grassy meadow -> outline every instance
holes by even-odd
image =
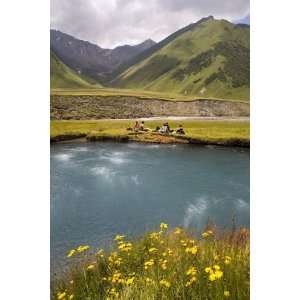
[[[126,129],[133,126],[135,120],[98,120],[92,121],[88,120],[80,121],[74,120],[70,121],[64,120],[62,121],[51,121],[51,131],[50,133],[51,141],[56,141],[83,137],[87,137],[92,140],[101,140],[105,138],[120,139],[147,142],[189,142],[209,144],[230,144],[239,143],[249,145],[250,137],[250,130],[249,121],[243,121],[233,120],[229,121],[209,120],[183,120],[179,121],[169,120],[168,121],[171,128],[176,128],[182,123],[186,134],[183,136],[166,136],[156,135],[152,133],[134,134]],[[145,126],[154,129],[158,126],[161,126],[164,120],[154,120],[145,122]]]
[[[228,231],[221,231],[213,226],[208,226],[204,232],[190,232],[181,228],[169,230],[167,224],[161,223],[157,231],[148,233],[131,241],[125,235],[116,235],[114,244],[109,250],[97,249],[92,249],[87,245],[79,245],[75,249],[71,249],[66,255],[69,262],[68,269],[62,277],[53,279],[51,286],[51,299],[55,300],[102,299],[144,300],[169,299],[176,299],[219,300],[223,299],[248,300],[250,291],[249,256],[250,252],[249,241],[249,231],[245,228]]]
[[[168,92],[163,92],[145,91],[138,89],[125,89],[111,88],[95,86],[91,86],[89,87],[67,88],[51,88],[51,95],[74,96],[127,96],[136,97],[144,99],[149,99],[151,100],[156,99],[174,101],[183,101],[206,100],[214,100],[239,102],[246,103],[250,102],[247,100],[232,99],[228,98],[225,99],[221,97],[203,97],[195,95],[184,95],[176,93]]]

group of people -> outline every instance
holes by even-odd
[[[157,126],[155,130],[153,130],[153,132],[155,132],[163,134],[185,134],[185,132],[182,125],[180,123],[179,127],[173,130],[170,127],[168,121],[161,126],[162,127]],[[143,120],[140,124],[139,121],[136,121],[133,127],[133,130],[136,132],[142,131],[147,132],[152,131],[150,128],[146,128],[145,126],[145,122]]]

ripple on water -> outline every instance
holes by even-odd
[[[91,168],[91,171],[93,175],[102,177],[103,178],[107,180],[112,181],[116,174],[116,172],[107,167],[103,166],[99,166],[101,167],[95,167]]]
[[[202,197],[198,199],[197,199],[196,203],[189,204],[185,212],[183,223],[184,227],[189,227],[193,222],[201,220],[205,214],[206,211],[208,207],[208,203],[206,198]]]
[[[69,161],[74,155],[71,153],[59,153],[61,154],[57,154],[53,157],[56,159],[62,161]]]
[[[114,152],[110,153],[107,153],[100,156],[101,161],[102,160],[106,160],[113,164],[117,164],[118,165],[131,162],[129,161],[131,160],[127,158],[127,153],[125,152]]]

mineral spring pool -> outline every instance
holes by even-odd
[[[159,226],[160,222],[165,222],[171,226],[182,226],[202,229],[210,217],[217,225],[230,227],[234,215],[237,225],[249,226],[249,196],[249,149],[244,149],[207,146],[208,147],[185,145],[156,145],[108,143],[69,143],[51,145],[51,265],[53,270],[64,267],[68,250],[82,244],[87,244],[96,248],[108,246],[116,234],[125,234],[129,236],[135,236]]]

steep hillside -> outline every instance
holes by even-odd
[[[72,36],[56,30],[50,30],[50,36],[51,50],[68,66],[76,71],[91,77],[97,80],[104,81],[109,77],[111,72],[121,64],[127,61],[136,55],[153,46],[155,42],[151,40],[147,40],[140,44],[133,46],[128,45],[120,46],[114,49],[105,49],[86,41],[80,40]]]
[[[50,84],[51,88],[83,88],[102,87],[99,85],[93,85],[91,84],[74,71],[68,67],[51,51],[50,56]]]
[[[246,25],[236,25],[224,20],[216,20],[212,17],[208,17],[186,27],[176,32],[133,59],[131,62],[119,67],[120,74],[112,83],[115,87],[140,89],[163,92],[167,92],[178,93],[186,95],[197,95],[205,97],[212,97],[249,100],[249,96],[250,78],[249,74],[250,64],[249,41],[250,28]]]

